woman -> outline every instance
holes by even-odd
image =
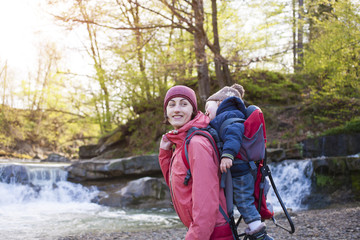
[[[186,137],[188,130],[193,127],[201,128],[206,127],[209,123],[209,118],[199,111],[197,111],[197,104],[195,92],[188,87],[179,85],[168,90],[164,100],[164,107],[165,121],[175,129],[164,135],[160,144],[159,157],[160,166],[166,182],[169,187],[174,207],[180,219],[188,229],[185,239],[189,240],[198,239],[204,240],[205,239],[228,240],[233,239],[231,231],[229,226],[219,210],[219,204],[224,209],[226,209],[225,197],[223,191],[220,187],[220,175],[218,159],[214,150],[210,143],[205,137],[197,135],[193,137],[189,144],[188,149],[189,160],[191,172],[191,178],[187,186],[183,184],[187,172],[187,168],[182,158],[182,145]],[[174,144],[175,150],[171,150]]]

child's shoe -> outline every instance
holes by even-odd
[[[260,226],[256,229],[252,231],[249,230],[251,229],[245,229],[246,237],[245,239],[254,240],[275,240],[268,235],[267,234],[266,230],[266,226],[263,222],[261,226]]]

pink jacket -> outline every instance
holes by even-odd
[[[186,240],[205,239],[209,239],[216,227],[222,226],[226,225],[226,221],[219,210],[219,202],[224,210],[226,208],[226,203],[223,189],[221,189],[219,180],[221,175],[219,169],[219,163],[216,154],[209,141],[204,137],[197,135],[193,137],[189,144],[188,151],[191,172],[192,176],[187,187],[183,184],[187,169],[181,156],[182,146],[188,130],[192,127],[202,128],[207,126],[209,122],[209,118],[199,111],[195,118],[177,130],[173,130],[166,134],[167,138],[176,145],[174,153],[172,150],[164,150],[160,148],[159,155],[159,163],[166,182],[169,187],[174,207],[179,217],[185,226],[189,229],[186,235]],[[233,239],[231,237],[220,239]]]

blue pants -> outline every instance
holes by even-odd
[[[233,183],[234,202],[238,210],[243,217],[246,224],[250,223],[257,220],[261,220],[261,217],[254,204],[255,199],[253,195],[254,193],[254,186],[255,180],[250,170],[247,174],[241,176],[233,177],[232,181]]]

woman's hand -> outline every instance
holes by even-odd
[[[228,170],[232,165],[232,161],[231,159],[227,157],[223,157],[221,160],[220,167],[221,173],[227,172],[227,168]]]
[[[160,144],[160,148],[164,150],[170,150],[173,144],[166,136],[165,133],[162,137]]]

